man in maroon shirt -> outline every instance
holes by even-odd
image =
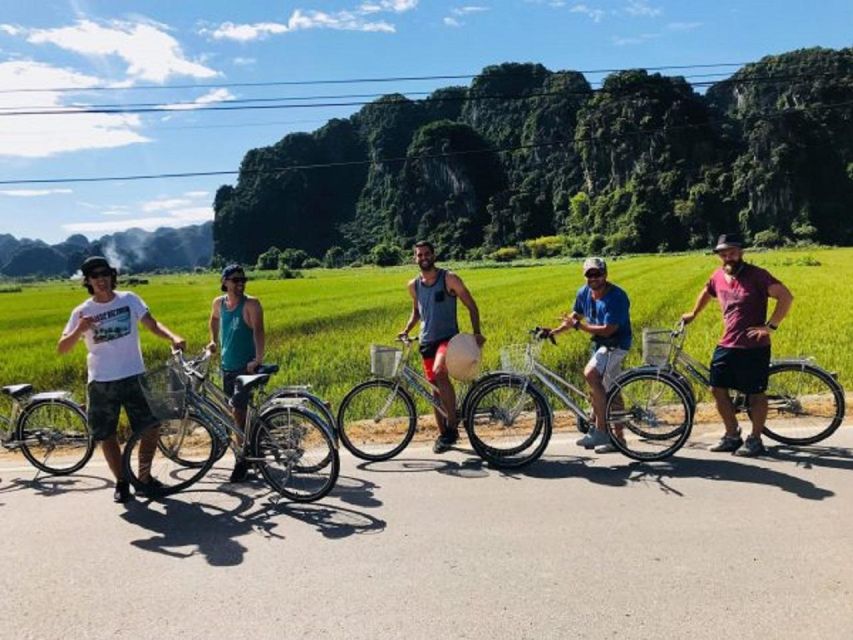
[[[725,435],[710,451],[733,452],[737,455],[753,457],[766,453],[760,438],[767,413],[767,399],[766,395],[770,358],[770,336],[779,326],[791,307],[793,296],[787,288],[767,271],[743,261],[743,240],[739,234],[722,234],[714,250],[722,262],[700,293],[692,310],[681,317],[685,324],[690,323],[712,298],[717,298],[723,313],[724,333],[715,350],[711,363],[711,389],[725,426]],[[752,431],[745,441],[742,439],[729,389],[733,389],[748,394]],[[767,320],[768,298],[777,300],[772,316]]]

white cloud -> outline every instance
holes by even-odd
[[[210,195],[210,191],[189,191],[182,194],[186,197],[191,198],[204,198]]]
[[[381,13],[402,13],[416,9],[419,0],[376,0],[362,3],[357,9],[328,12],[312,10],[295,9],[286,22],[263,22],[243,24],[225,22],[214,28],[203,28],[198,32],[215,40],[230,40],[245,43],[265,38],[271,35],[278,35],[302,30],[323,29],[370,32],[395,33],[396,27],[385,20],[374,20],[370,18]]]
[[[139,132],[141,124],[139,116],[132,114],[112,114],[80,113],[72,115],[5,115],[0,111],[0,149],[0,156],[37,158],[81,150],[113,148],[150,141]],[[66,87],[84,89],[103,84],[100,79],[69,70],[34,61],[12,61],[0,63],[0,86],[4,89],[38,89],[46,87]],[[62,108],[70,93],[48,92],[32,93],[8,93],[3,96],[3,106],[21,110],[33,110],[34,106],[53,108]]]
[[[142,211],[147,212],[168,211],[176,209],[180,207],[184,207],[191,204],[191,200],[180,198],[167,198],[154,200],[143,203],[141,207]]]
[[[126,216],[131,214],[127,211],[117,210],[108,210],[106,211],[102,211],[100,215],[109,216]]]
[[[636,36],[625,37],[617,36],[613,36],[610,41],[616,46],[638,45],[643,44],[653,39],[660,37],[660,34],[656,33],[646,33]]]
[[[175,211],[175,215],[137,218],[106,221],[86,221],[62,224],[62,228],[69,233],[107,233],[135,228],[151,231],[161,227],[178,227],[187,226],[213,220],[214,215],[212,207],[189,209]]]
[[[599,22],[605,17],[605,11],[600,9],[593,8],[585,4],[577,4],[572,6],[569,10],[572,13],[579,13],[587,16],[595,22]]]
[[[628,15],[639,17],[655,17],[661,15],[663,12],[662,8],[650,6],[646,0],[630,0],[624,10]]]
[[[257,60],[256,58],[246,57],[238,57],[233,58],[232,62],[234,65],[241,66],[250,66],[256,64]]]
[[[464,6],[451,9],[451,13],[458,16],[468,15],[469,14],[482,12],[489,11],[491,7],[483,6]]]
[[[176,111],[189,110],[193,110],[203,106],[229,100],[236,98],[231,92],[223,88],[218,88],[212,90],[189,103],[176,103],[161,105],[161,108]]]
[[[6,33],[7,35],[16,36],[20,35],[23,30],[19,27],[14,25],[4,24],[0,24],[0,32]]]
[[[443,23],[447,26],[457,28],[462,26],[461,22],[455,18],[448,16],[443,19]]]
[[[86,19],[81,19],[71,26],[49,29],[32,29],[27,31],[27,41],[33,44],[52,44],[65,50],[88,56],[117,56],[127,63],[127,73],[131,79],[155,82],[163,82],[174,76],[187,76],[197,78],[211,78],[219,75],[215,70],[187,58],[177,40],[166,32],[164,26],[142,21],[133,22],[117,20],[101,23]]]
[[[674,31],[687,31],[696,29],[702,26],[703,22],[673,22],[667,24],[667,29]]]
[[[4,190],[0,190],[0,195],[15,197],[39,197],[57,194],[69,194],[74,192],[70,189],[61,188],[59,189],[26,189]]]

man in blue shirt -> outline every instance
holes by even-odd
[[[595,425],[577,444],[602,454],[617,451],[610,441],[605,420],[607,390],[621,371],[621,364],[631,345],[632,335],[630,316],[630,301],[624,290],[607,280],[606,262],[602,258],[592,257],[583,262],[583,273],[588,283],[578,290],[572,313],[564,316],[562,323],[554,330],[546,330],[547,334],[553,336],[571,328],[591,334],[591,357],[584,369],[584,375],[590,388]],[[618,428],[616,437],[620,437]]]

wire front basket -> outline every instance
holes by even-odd
[[[146,372],[142,379],[142,389],[152,414],[159,420],[165,421],[182,418],[185,412],[186,396],[186,381],[183,375],[172,367],[166,365],[159,368]]]
[[[370,354],[371,374],[381,377],[393,378],[397,373],[402,362],[403,351],[399,348],[373,344],[370,348]]]
[[[657,367],[661,367],[667,364],[673,343],[672,331],[668,329],[660,329],[644,328],[642,335],[642,342],[643,360],[645,364]]]
[[[501,349],[500,356],[502,370],[521,375],[528,375],[532,373],[538,355],[541,350],[541,342],[536,343],[528,343],[508,345]]]

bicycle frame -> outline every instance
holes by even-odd
[[[397,373],[391,379],[399,386],[402,384],[407,387],[412,389],[417,394],[433,406],[445,419],[448,417],[446,412],[440,402],[436,397],[439,391],[437,387],[426,379],[424,376],[408,365],[407,361],[409,357],[414,340],[401,340],[404,346],[401,361],[401,365]],[[393,401],[393,393],[389,398]]]

